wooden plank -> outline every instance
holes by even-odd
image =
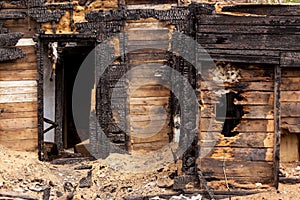
[[[220,89],[225,87],[226,88],[231,88],[236,90],[249,91],[270,91],[270,92],[274,90],[274,83],[272,82],[266,82],[262,81],[258,82],[243,82],[243,81],[236,83],[232,84],[226,83],[220,83],[208,81],[201,81],[201,91],[210,90]]]
[[[137,28],[139,29],[135,28],[133,29],[129,29],[127,32],[127,37],[128,41],[150,41],[169,41],[169,35],[168,37],[169,29],[167,28],[156,29],[152,29],[144,28],[145,29]]]
[[[280,63],[281,67],[300,67],[300,52],[282,52],[280,58]]]
[[[37,118],[35,117],[33,118],[26,118],[8,119],[0,119],[0,131],[13,130],[29,128],[37,128]]]
[[[165,104],[161,102],[168,102],[169,98],[170,97],[148,97],[146,98],[131,98],[130,101],[130,105],[139,105],[147,103],[147,105],[165,105]]]
[[[10,113],[6,113],[5,111],[1,113],[0,114],[0,119],[8,119],[23,118],[37,117],[37,111],[29,112],[22,112]]]
[[[130,120],[133,122],[137,122],[148,121],[146,122],[153,121],[158,121],[165,120],[167,117],[166,113],[148,113],[144,115],[135,115],[131,114],[130,116]]]
[[[24,37],[29,38],[33,36],[35,34],[36,28],[36,23],[29,18],[27,17],[23,19],[13,20],[7,20],[3,25],[4,28],[8,28],[10,31],[11,32],[23,32],[24,34],[23,38]]]
[[[29,81],[31,80],[27,81],[0,81],[0,88],[11,87],[37,87],[37,83],[34,79],[34,82],[33,80]]]
[[[272,162],[273,160],[273,149],[271,148],[249,148],[243,147],[245,148],[229,147],[214,147],[211,152],[209,156],[212,158],[222,160],[241,161],[267,161]]]
[[[236,135],[232,137],[226,137],[219,132],[201,132],[198,145],[202,148],[206,148],[206,149],[210,148],[219,147],[224,147],[245,148],[273,148],[274,146],[274,133],[256,132],[248,133],[250,132],[243,133],[239,133]]]
[[[0,65],[0,71],[2,74],[2,71],[11,70],[36,70],[37,66],[37,65],[34,61],[33,63],[29,63],[25,62],[20,60],[22,59],[17,59],[17,60],[9,62],[1,62]]]
[[[257,34],[234,34],[236,33],[228,34],[215,34],[197,33],[197,42],[199,42],[203,48],[209,48],[232,49],[238,49],[242,50],[246,49],[265,50],[300,50],[300,44],[293,42],[294,41],[300,41],[300,35],[279,35]]]
[[[297,18],[298,15],[300,15],[300,11],[298,6],[275,4],[269,3],[271,4],[259,4],[255,5],[256,4],[251,4],[238,5],[230,6],[232,5],[224,6],[222,10],[225,12],[234,12],[251,14],[262,15],[266,15],[279,16],[282,18],[288,17],[292,16]],[[296,15],[296,16],[294,16],[292,15]]]
[[[275,64],[279,64],[279,62],[280,62],[278,57],[267,56],[255,55],[249,55],[246,53],[244,53],[244,55],[238,55],[240,54],[234,55],[229,55],[225,52],[223,53],[217,54],[213,54],[211,53],[209,54],[212,59],[216,61],[234,62],[245,63],[258,63]],[[245,51],[243,50],[239,52],[243,52],[242,53]],[[207,49],[208,51],[209,52],[209,49]]]
[[[32,87],[24,86],[26,87],[20,86],[16,87],[0,87],[0,95],[5,95],[22,94],[29,94],[36,93],[37,91],[37,87]]]
[[[241,121],[234,129],[234,131],[243,132],[274,132],[274,120],[241,120]]]
[[[161,149],[168,144],[168,140],[164,140],[166,141],[161,141],[149,143],[133,143],[132,146],[132,152],[147,152],[156,151],[160,149]]]
[[[259,106],[253,105],[255,106],[251,106],[247,105],[249,106],[243,106],[243,110],[244,114],[242,117],[242,119],[274,119],[274,107],[270,105]]]
[[[0,134],[0,141],[13,140],[17,140],[32,139],[37,141],[38,136],[37,132],[37,128],[29,128],[27,129],[21,129],[15,130],[1,131]]]
[[[246,92],[239,95],[244,99],[240,101],[236,100],[234,103],[237,105],[273,105],[274,98],[274,94],[270,92]]]
[[[1,71],[0,77],[0,81],[12,81],[17,80],[15,81],[22,80],[36,80],[37,78],[37,71],[35,70],[16,70],[12,71]]]
[[[291,77],[285,78],[287,77],[282,77],[281,80],[281,91],[299,91],[300,89],[300,78],[298,77]]]
[[[240,25],[232,24],[228,30],[228,24],[224,25],[214,25],[207,25],[201,24],[196,28],[198,28],[198,32],[205,33],[222,33],[229,34],[233,33],[248,34],[277,34],[282,35],[283,33],[286,34],[292,34],[292,35],[296,34],[300,34],[300,28],[299,24],[298,24],[294,26],[287,26],[285,25],[281,26],[276,25],[272,26],[254,25],[251,24],[247,25]]]
[[[228,180],[234,180],[238,182],[250,182],[252,183],[259,182],[263,184],[268,184],[273,182],[273,162],[259,161],[228,161],[221,159],[206,158],[202,158],[197,160],[198,167],[202,172],[205,178],[215,178],[219,179],[224,180],[224,173],[223,169],[225,168],[225,172]]]
[[[282,102],[281,105],[281,117],[300,117],[300,102]]]
[[[130,114],[137,115],[148,115],[150,112],[150,108],[151,110],[151,112],[155,113],[162,113],[162,111],[161,107],[156,106],[152,106],[145,104],[137,105],[136,103],[135,105],[130,107]],[[165,110],[167,110],[168,109],[166,104],[162,105]],[[1,109],[1,105],[0,107]]]
[[[144,143],[151,143],[160,141],[164,141],[164,142],[168,143],[169,139],[168,133],[169,129],[166,125],[161,131],[156,133],[150,134],[136,133],[132,132],[131,136],[131,140],[133,144]]]
[[[282,71],[282,77],[299,77],[300,75],[300,70],[293,68],[283,68]]]
[[[274,80],[274,72],[273,67],[266,66],[262,67],[261,65],[257,65],[249,66],[249,65],[240,68],[240,73],[242,77],[240,81],[249,82],[258,82],[260,81],[267,82],[271,81],[272,83]]]
[[[298,117],[281,117],[281,126],[285,126],[287,124],[292,124],[296,125],[300,124],[300,118]]]
[[[37,146],[38,144],[37,139],[26,139],[22,140],[10,140],[0,141],[0,145],[1,145],[10,149],[24,151],[35,151],[37,150]]]
[[[241,16],[219,15],[200,15],[197,19],[197,23],[200,25],[233,25],[238,26],[236,25],[266,26],[289,26],[287,25],[299,26],[300,22],[300,19],[293,16],[280,17],[278,16]]]
[[[9,103],[26,102],[36,102],[37,100],[37,93],[26,93],[24,94],[17,94],[5,95],[1,95],[0,102],[1,103]]]
[[[300,102],[300,91],[282,91],[281,94],[281,102]]]
[[[223,122],[219,121],[217,121],[213,118],[201,118],[200,121],[201,119],[200,125],[201,123],[201,127],[200,127],[202,132],[218,132],[220,133],[222,131],[223,127]]]
[[[244,105],[243,108],[244,116],[243,114],[242,119],[274,119],[274,107],[271,105]],[[212,117],[212,118],[216,116],[215,113],[215,106],[213,105],[205,105],[204,109],[201,112],[201,117],[208,118]]]
[[[0,109],[1,109],[3,113],[12,113],[29,112],[37,112],[37,102],[35,101],[31,102],[15,103],[0,103]]]
[[[300,133],[300,129],[299,125],[292,125],[288,124],[284,124],[280,126],[280,127],[282,131],[282,128],[285,133],[287,132],[288,133],[294,133],[298,134]]]

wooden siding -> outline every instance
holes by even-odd
[[[201,113],[201,132],[199,132],[199,144],[201,148],[200,157],[198,160],[198,166],[207,178],[220,180],[224,180],[224,174],[223,167],[225,163],[225,170],[228,180],[239,182],[252,182],[271,183],[273,178],[272,164],[273,160],[274,134],[274,97],[273,93],[274,89],[274,76],[273,67],[261,66],[248,66],[235,64],[231,64],[240,72],[240,78],[237,83],[230,84],[226,82],[223,88],[221,83],[217,88],[213,79],[213,73],[200,84],[205,86],[202,89],[204,103],[204,107]],[[215,92],[222,89],[226,89],[240,93],[241,100],[235,100],[235,105],[242,105],[244,113],[239,123],[234,129],[238,134],[231,137],[226,137],[221,134],[224,124],[216,119],[216,107],[220,101],[221,95]],[[206,87],[213,84],[213,88]]]
[[[0,107],[1,111],[0,116],[0,144],[9,148],[17,150],[36,150],[38,142],[37,124],[37,68],[35,46],[18,46],[26,56],[22,58],[12,61],[0,62]],[[24,32],[23,38],[31,38],[35,31],[35,23],[26,18],[22,19],[14,20],[7,20],[2,26],[12,32]],[[13,11],[18,12],[18,10],[7,9],[3,11]]]
[[[169,109],[168,104],[170,95],[169,86],[169,82],[161,79],[157,74],[160,70],[164,71],[164,62],[166,62],[166,53],[169,43],[169,30],[165,22],[159,22],[158,20],[148,19],[149,20],[133,21],[128,21],[126,25],[127,34],[128,55],[128,62],[130,69],[128,78],[129,82],[128,95],[129,95],[130,125],[130,145],[129,149],[134,152],[145,152],[158,150],[168,144],[170,128],[168,124],[169,116]]]
[[[299,126],[300,120],[300,113],[299,109],[300,103],[300,88],[299,84],[300,78],[299,79],[300,71],[296,68],[284,68],[282,71],[282,75],[281,82],[282,80],[281,89],[281,121],[282,137],[280,153],[280,157],[282,161],[293,161],[299,159],[299,138],[300,130]]]

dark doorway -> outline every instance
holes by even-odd
[[[66,45],[62,50],[61,54],[62,76],[62,88],[56,88],[63,90],[62,94],[63,108],[63,115],[62,119],[63,123],[63,148],[72,148],[77,144],[89,138],[89,119],[91,103],[91,93],[94,83],[93,74],[94,72],[92,67],[90,68],[88,81],[85,83],[84,88],[80,89],[80,95],[74,97],[80,99],[80,105],[74,105],[72,100],[73,96],[73,92],[75,80],[81,65],[91,50],[94,48],[93,45],[89,46],[81,46],[77,45],[71,46]],[[75,126],[72,107],[73,106],[81,116],[79,121],[78,121]]]

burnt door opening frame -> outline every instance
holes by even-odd
[[[66,106],[66,99],[69,101],[73,97],[68,97],[72,92],[69,85],[67,87],[69,91],[65,94],[65,80],[68,80],[66,72],[72,71],[72,68],[68,68],[66,71],[66,64],[73,64],[77,65],[78,71],[80,63],[73,62],[79,60],[84,61],[84,54],[87,55],[91,49],[93,49],[96,43],[95,36],[86,37],[86,35],[75,35],[77,36],[67,34],[63,35],[47,35],[41,34],[36,40],[37,55],[38,59],[37,63],[38,67],[38,154],[40,160],[45,160],[46,156],[44,129],[44,113],[45,115],[44,106],[44,86],[45,79],[44,68],[49,67],[49,62],[47,56],[47,47],[49,42],[58,42],[58,51],[61,57],[58,62],[56,66],[55,73],[55,77],[53,77],[53,81],[55,79],[55,124],[56,124],[54,136],[54,142],[56,145],[59,152],[62,152],[64,148],[68,148],[68,135],[67,133],[68,129],[66,129],[65,122],[70,122],[70,127],[73,127],[72,122],[72,117],[67,118],[66,114],[70,113],[70,109],[72,109],[72,104],[70,101]],[[88,44],[83,52],[78,51],[78,54],[83,54],[75,58],[71,56],[71,54],[67,52],[61,53],[61,51],[68,42],[71,43],[85,44],[84,45]],[[63,62],[64,57],[67,58],[67,63]],[[69,147],[73,145],[71,141],[69,141]],[[74,79],[76,76],[76,72],[71,79]],[[74,47],[70,47],[71,50]],[[72,141],[72,135],[70,139]]]

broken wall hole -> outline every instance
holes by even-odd
[[[244,98],[240,96],[240,93],[230,92],[225,94],[224,94],[219,98],[219,102],[216,106],[216,120],[219,121],[224,121],[223,128],[221,132],[225,137],[233,137],[239,133],[233,129],[240,123],[241,119],[244,114],[243,107],[242,105],[235,105],[234,101],[236,100],[240,101]]]

